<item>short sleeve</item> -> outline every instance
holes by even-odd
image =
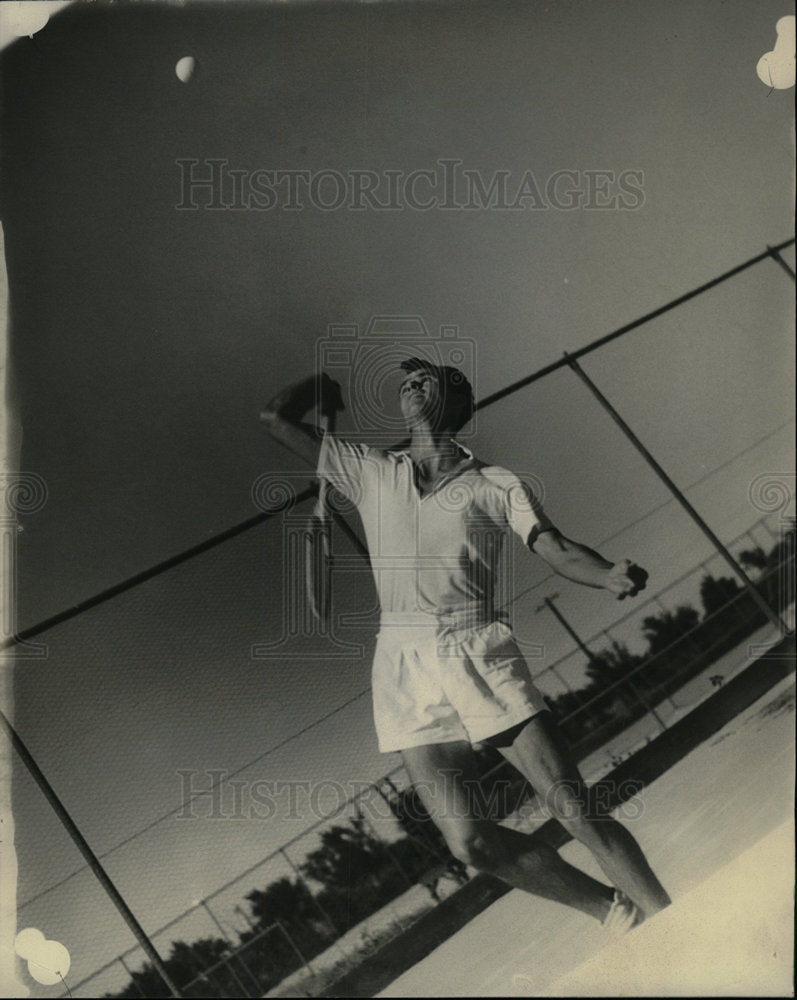
[[[360,500],[370,472],[373,470],[374,464],[370,457],[371,449],[366,445],[347,441],[325,433],[322,442],[317,469],[318,478],[326,479],[331,485],[356,506]]]
[[[511,482],[507,484],[504,494],[507,522],[512,529],[520,538],[523,543],[533,543],[539,533],[553,527],[552,523],[545,513],[541,502],[529,485],[514,475]]]
[[[497,514],[519,537],[524,544],[533,543],[540,532],[553,528],[553,524],[545,513],[540,499],[531,487],[517,475],[506,468],[494,466],[482,468],[482,473],[496,489],[498,509]]]

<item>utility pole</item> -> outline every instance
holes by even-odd
[[[542,604],[537,607],[537,612],[542,611],[546,606],[554,615],[585,655],[590,662],[594,661],[594,656],[587,646],[575,631],[555,604],[554,601],[560,597],[560,593],[558,593],[545,597]]]
[[[590,663],[596,662],[596,656],[583,641],[561,612],[553,602],[561,596],[557,593],[544,598],[543,603],[536,608],[538,612],[546,607],[550,610],[587,658]],[[654,718],[664,732],[667,727],[655,708],[647,700],[629,675],[625,680],[639,701]]]
[[[248,926],[250,931],[254,934],[255,927],[252,921],[244,909],[239,905],[234,906],[234,911],[238,913],[244,920]]]

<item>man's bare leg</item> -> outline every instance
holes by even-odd
[[[597,816],[589,805],[583,780],[550,713],[542,712],[527,723],[515,738],[509,752],[501,750],[531,783],[538,797],[571,835],[590,849],[605,874],[615,887],[626,893],[642,912],[642,916],[650,916],[669,905],[670,898],[654,874],[636,840],[621,823],[609,816]]]
[[[402,751],[406,768],[425,807],[443,834],[453,854],[464,863],[500,878],[512,886],[575,908],[601,921],[608,915],[613,896],[612,889],[564,861],[552,847],[534,841],[528,835],[502,826],[479,814],[478,777],[475,755],[470,745],[465,741],[424,746]]]

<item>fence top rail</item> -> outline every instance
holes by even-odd
[[[280,511],[276,510],[261,513],[120,582],[42,621],[0,641],[0,650],[12,647],[105,602],[110,599],[145,582],[178,565],[205,552],[262,523]],[[779,252],[795,243],[795,236],[773,246],[768,246],[764,251],[654,310],[622,326],[513,383],[482,399],[476,405],[477,410],[483,409],[523,388],[667,312],[764,260],[778,260]],[[308,488],[295,497],[295,504],[317,495],[317,485]]]
[[[495,392],[477,403],[476,409],[482,409],[531,384],[541,378],[596,350],[614,340],[675,308],[766,259],[773,259],[779,252],[795,243],[795,238],[793,237],[766,250],[650,312],[600,337],[579,349],[568,353],[568,356],[551,363],[531,374]]]

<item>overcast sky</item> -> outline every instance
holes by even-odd
[[[790,5],[779,2],[490,2],[462,4],[72,5],[40,32],[5,49],[2,216],[11,299],[11,355],[22,468],[42,477],[47,504],[20,521],[18,619],[27,627],[253,515],[252,488],[264,474],[297,472],[290,456],[267,440],[257,413],[278,387],[312,371],[335,323],[363,346],[373,316],[421,317],[435,350],[459,349],[481,398],[792,236],[794,161],[791,91],[768,90],[754,72]],[[291,640],[272,659],[252,658],[252,645],[280,639],[285,615],[283,524],[278,518],[46,634],[47,659],[19,663],[16,676],[17,728],[96,851],[101,855],[179,805],[185,790],[178,770],[233,772],[368,688],[374,622],[342,636],[363,649],[337,658],[319,641]],[[750,488],[765,473],[793,479],[792,284],[776,262],[767,261],[583,360],[585,368],[681,486],[720,536],[729,542],[763,515]],[[550,516],[567,534],[648,566],[654,593],[711,554],[704,540],[572,373],[563,370],[480,413],[465,441],[478,455],[538,478]],[[154,929],[279,845],[298,826],[282,814],[269,821],[168,820],[107,857],[108,868],[147,930]],[[244,779],[371,780],[399,762],[378,752],[365,697],[242,773]],[[130,936],[85,872],[21,911],[20,926],[35,925],[71,948],[74,982],[130,943]],[[81,860],[21,767],[15,784],[21,903],[78,869]],[[552,661],[567,650],[567,639],[549,615],[534,613],[543,596],[557,591],[573,624],[588,637],[630,609],[551,580],[515,603],[517,633]],[[226,208],[209,208],[212,191],[180,188],[188,170],[211,177],[210,160],[223,161]],[[367,575],[354,573],[336,593],[343,610],[362,610],[373,598]],[[505,182],[507,207],[474,203],[474,178]],[[540,562],[513,550],[519,592],[548,575]],[[267,197],[268,171],[308,171],[291,209],[287,178]],[[369,413],[354,394],[340,427],[356,437]],[[194,75],[182,84],[174,66],[183,55],[196,58]],[[376,401],[391,405],[395,379],[384,377]],[[444,171],[456,171],[460,187],[443,189]]]

